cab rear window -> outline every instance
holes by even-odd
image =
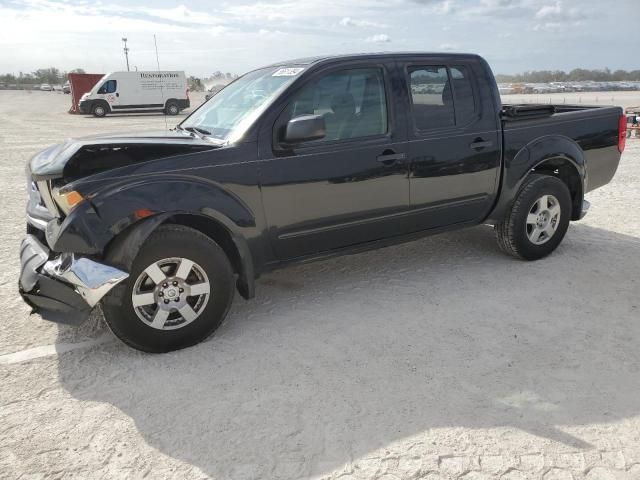
[[[412,102],[412,116],[415,129],[421,131],[464,125],[468,123],[476,115],[476,101],[468,68],[464,66],[435,66],[416,66],[409,69],[410,90]]]
[[[451,126],[455,125],[453,95],[446,66],[424,66],[410,69],[410,88],[412,99],[412,114],[416,130],[426,130]]]

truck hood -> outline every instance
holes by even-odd
[[[60,144],[54,145],[36,154],[29,162],[29,171],[34,181],[57,179],[63,177],[70,180],[136,163],[188,153],[218,148],[222,145],[180,130],[172,130],[89,136],[76,139],[71,138]]]

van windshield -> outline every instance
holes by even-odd
[[[302,72],[303,68],[299,67],[271,67],[257,70],[248,73],[228,85],[179,125],[183,129],[192,128],[198,131],[207,131],[209,136],[219,140],[232,141],[239,139],[256,119],[277,96]]]

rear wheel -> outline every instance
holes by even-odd
[[[516,198],[511,208],[500,223],[495,228],[499,245],[504,252],[525,260],[535,260],[545,257],[555,250],[565,236],[570,220],[572,203],[570,193],[565,183],[556,177],[534,174],[529,177]]]
[[[168,101],[165,108],[165,113],[168,115],[178,115],[180,110],[178,105],[177,103],[173,101]]]
[[[130,277],[111,291],[102,303],[106,320],[115,335],[132,347],[146,352],[165,352],[184,348],[200,342],[212,334],[224,319],[234,295],[233,271],[224,251],[210,238],[191,228],[173,225],[159,227],[143,245],[132,266]]]

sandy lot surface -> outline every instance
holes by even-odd
[[[0,92],[0,172],[4,217],[0,225],[0,297],[6,300],[0,314],[0,478],[54,478],[287,479],[312,478],[405,479],[626,479],[640,479],[640,141],[631,138],[613,183],[588,196],[593,208],[584,221],[572,224],[563,244],[549,259],[529,264],[501,255],[488,226],[436,236],[404,245],[279,271],[259,279],[256,298],[248,303],[237,296],[229,316],[216,335],[197,347],[166,355],[146,355],[126,347],[113,338],[96,315],[79,330],[44,322],[21,301],[17,291],[19,243],[24,233],[25,161],[37,151],[68,136],[165,127],[162,115],[96,118],[64,114],[69,98],[57,93]]]

